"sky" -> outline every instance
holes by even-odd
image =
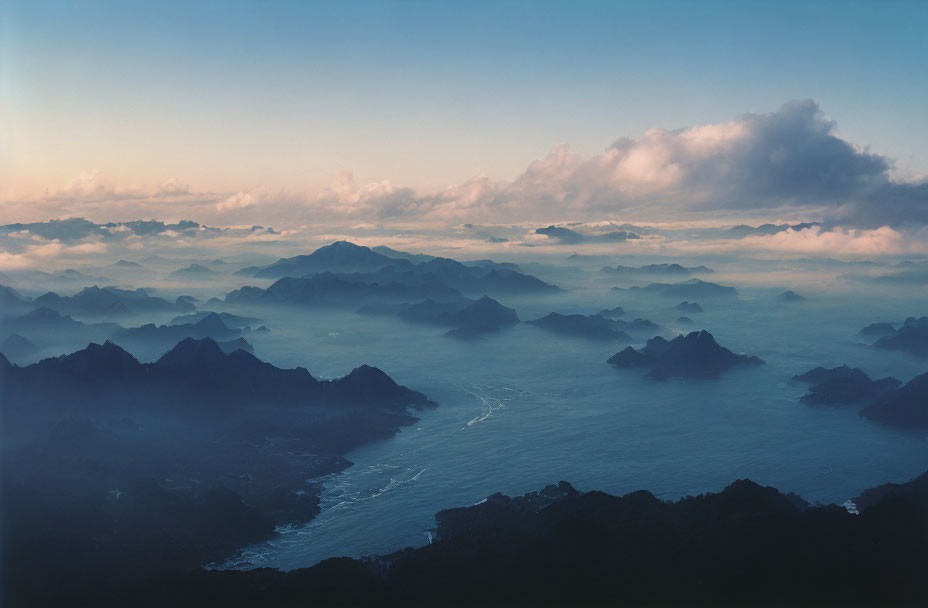
[[[223,224],[336,216],[435,221],[502,221],[530,217],[546,221],[624,216],[658,220],[695,215],[823,218],[869,228],[927,222],[928,130],[927,2],[362,2],[65,2],[0,0],[0,223],[85,215],[98,221],[182,217]]]

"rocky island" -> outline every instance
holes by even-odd
[[[718,344],[710,333],[705,330],[678,336],[669,341],[661,337],[651,338],[639,351],[630,346],[612,356],[607,362],[612,365],[622,368],[644,368],[649,370],[645,377],[660,380],[676,377],[691,379],[715,379],[722,373],[736,367],[751,367],[763,364],[762,360],[757,357],[737,354]]]

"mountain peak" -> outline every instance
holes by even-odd
[[[68,369],[85,377],[89,380],[112,377],[129,368],[136,368],[141,366],[140,362],[128,352],[113,342],[108,340],[101,344],[91,343],[84,349],[59,357],[59,361]]]
[[[59,312],[48,307],[42,306],[20,317],[20,320],[40,320],[59,319],[64,318]]]
[[[364,364],[354,369],[342,379],[354,383],[362,383],[373,388],[374,387],[382,386],[395,387],[396,383],[384,372],[378,368]]]
[[[178,366],[188,367],[193,366],[201,366],[206,363],[224,360],[226,356],[215,340],[211,338],[196,339],[188,337],[178,343],[157,361],[157,365]]]
[[[345,249],[349,250],[366,249],[370,249],[365,246],[361,246],[346,240],[339,240],[334,242],[327,246],[324,246],[316,250],[327,249],[329,248],[334,249]]]
[[[195,326],[202,329],[210,331],[216,331],[227,332],[229,328],[218,314],[214,312],[210,312],[195,324]]]

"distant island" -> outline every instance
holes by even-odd
[[[805,300],[805,297],[791,290],[787,290],[779,294],[778,297],[779,300],[785,302],[800,302]]]
[[[706,266],[686,267],[676,263],[661,263],[659,264],[651,264],[638,267],[634,267],[618,265],[613,267],[607,266],[602,268],[601,272],[614,275],[627,275],[631,276],[640,275],[676,275],[683,276],[695,274],[707,274],[715,272]]]
[[[928,317],[924,316],[920,318],[911,317],[906,319],[898,330],[888,333],[879,338],[872,346],[880,349],[901,351],[910,354],[923,357],[928,356]],[[868,330],[868,335],[877,335],[887,329],[885,325],[870,326],[863,329]]]
[[[540,606],[685,605],[730,606],[780,605],[849,606],[915,606],[927,597],[928,539],[928,474],[905,484],[888,484],[864,491],[846,507],[811,505],[798,496],[742,479],[717,492],[685,497],[675,502],[663,501],[643,489],[620,497],[597,491],[581,492],[565,481],[513,498],[497,493],[474,505],[443,510],[436,514],[435,541],[425,547],[358,559],[331,558],[309,568],[286,572],[268,569],[245,571],[186,571],[180,568],[154,579],[135,581],[110,578],[100,585],[72,589],[39,584],[50,574],[26,569],[6,597],[35,588],[42,605],[76,597],[94,606],[263,606],[281,608],[297,605],[388,606]],[[667,584],[668,573],[673,573],[674,584]]]
[[[860,414],[865,417],[876,422],[893,426],[916,430],[928,429],[928,373],[916,377],[897,389],[886,393],[874,402],[863,409]]]
[[[704,312],[703,308],[696,302],[681,301],[675,308],[679,311],[690,314],[695,313],[700,313]]]
[[[630,346],[609,358],[608,363],[620,368],[644,368],[649,370],[645,377],[660,380],[676,377],[690,379],[714,379],[724,372],[736,367],[753,367],[764,363],[758,357],[736,354],[718,344],[710,333],[705,330],[678,336],[669,341],[661,337],[651,338],[642,349],[637,350]]]
[[[559,292],[559,288],[530,275],[522,273],[515,264],[502,264],[486,260],[464,263],[449,258],[408,256],[394,257],[345,241],[338,241],[306,255],[284,258],[266,267],[242,269],[238,274],[260,278],[288,279],[287,283],[277,283],[267,290],[279,298],[284,290],[305,292],[311,284],[316,298],[351,296],[347,287],[336,285],[337,281],[355,286],[355,297],[374,295],[412,298],[412,290],[418,288],[419,297],[441,297],[457,294],[498,296],[502,295],[552,293]],[[310,282],[317,276],[326,276],[330,289],[321,289]],[[394,256],[403,253],[390,250]],[[402,294],[403,287],[410,293]]]
[[[652,283],[643,287],[635,286],[626,289],[617,287],[612,288],[612,292],[639,292],[657,295],[662,297],[681,298],[729,298],[738,296],[736,288],[722,285],[694,278],[683,282],[670,284],[666,283]]]
[[[810,384],[809,392],[799,400],[809,405],[837,405],[872,401],[887,392],[897,388],[902,384],[899,380],[889,377],[878,380],[872,380],[863,370],[844,366],[828,369],[819,367],[799,375],[794,376],[793,380]]]

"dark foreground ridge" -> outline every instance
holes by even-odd
[[[47,359],[25,367],[13,366],[0,354],[0,378],[5,379],[1,389],[5,411],[16,415],[19,404],[41,402],[46,410],[68,406],[52,405],[52,397],[60,397],[65,404],[79,397],[87,401],[79,405],[85,412],[121,401],[133,403],[157,403],[160,412],[174,408],[195,409],[202,413],[218,408],[230,409],[235,406],[274,405],[364,405],[400,410],[408,406],[419,407],[434,405],[422,394],[398,385],[379,369],[363,365],[341,379],[318,381],[305,368],[285,369],[278,368],[241,349],[226,354],[220,344],[210,338],[198,339],[186,338],[154,363],[142,363],[111,341],[102,345],[90,344],[87,348],[65,356]]]
[[[422,394],[397,384],[381,370],[364,364],[337,380],[317,380],[305,368],[280,369],[240,349],[226,355],[220,344],[210,339],[185,339],[155,363],[143,364],[115,344],[91,345],[80,351],[24,367],[13,366],[0,354],[0,412],[2,439],[0,486],[2,583],[5,607],[40,605],[32,598],[53,590],[67,597],[85,595],[114,584],[136,584],[226,559],[245,546],[274,537],[276,525],[310,521],[319,511],[319,477],[343,470],[351,464],[341,456],[356,447],[390,436],[418,419],[407,411],[436,405]],[[88,605],[62,600],[65,605]]]
[[[498,493],[471,507],[446,510],[437,514],[436,542],[425,547],[362,560],[335,557],[303,570],[201,571],[174,574],[121,588],[113,581],[88,596],[69,599],[100,605],[148,606],[494,606],[918,606],[928,597],[928,489],[923,481],[884,486],[862,493],[859,515],[837,506],[811,506],[797,496],[741,479],[721,491],[666,503],[645,490],[618,497],[600,492],[579,493],[566,481],[514,499]],[[52,603],[51,596],[33,604]]]
[[[859,414],[874,421],[893,426],[914,429],[928,429],[928,372],[914,378],[898,389],[885,393],[880,399],[864,408]]]

